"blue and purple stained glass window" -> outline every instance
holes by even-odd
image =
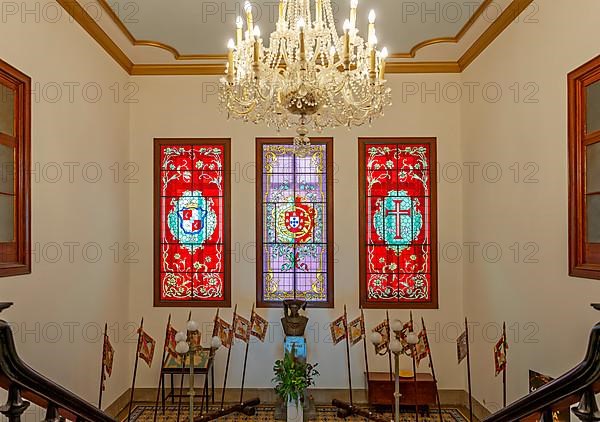
[[[436,160],[436,144],[434,138],[420,138],[410,139],[401,138],[397,139],[359,139],[360,224],[360,248],[361,306],[375,308],[437,308],[437,268],[436,249],[437,245],[435,164]]]
[[[278,306],[279,302],[288,299],[308,300],[315,306],[329,307],[333,305],[332,278],[333,271],[332,264],[333,243],[332,234],[332,140],[313,140],[313,151],[306,156],[296,156],[291,148],[291,141],[276,139],[257,139],[257,167],[258,241],[257,302],[262,306]]]

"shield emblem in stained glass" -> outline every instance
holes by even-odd
[[[197,234],[202,230],[207,213],[207,211],[201,208],[200,209],[197,205],[193,205],[189,208],[185,207],[179,210],[179,216],[181,224],[181,228],[184,233],[189,234]]]
[[[388,192],[386,197],[379,202],[379,206],[375,212],[373,222],[376,232],[380,238],[384,239],[385,244],[395,247],[393,251],[401,251],[407,247],[412,243],[423,228],[423,218],[416,206],[413,206],[413,202],[407,191],[395,191],[393,190]]]
[[[309,240],[311,236],[314,223],[315,210],[309,205],[303,203],[304,198],[298,197],[293,205],[283,205],[283,217],[284,225],[279,227],[278,234],[284,238],[289,240],[290,243],[303,243]]]
[[[217,218],[214,208],[214,200],[205,198],[200,191],[185,191],[182,196],[173,200],[173,208],[168,217],[168,224],[172,235],[185,247],[192,250],[199,248],[212,236],[217,226]]]

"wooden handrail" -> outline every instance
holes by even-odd
[[[116,422],[113,418],[78,396],[48,379],[34,370],[22,361],[17,353],[11,328],[7,322],[0,320],[0,385],[6,389],[18,387],[23,397],[46,409],[51,406],[58,408],[61,415],[71,420],[98,422]],[[6,308],[0,304],[0,309]]]
[[[580,400],[584,392],[589,390],[598,391],[600,376],[600,322],[591,331],[587,352],[583,361],[577,366],[562,376],[486,418],[483,422],[508,422],[517,421],[550,408],[555,408],[561,405],[572,405]]]

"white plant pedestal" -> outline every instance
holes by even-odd
[[[293,401],[289,401],[287,404],[287,422],[303,422],[303,406],[301,402],[297,403]]]

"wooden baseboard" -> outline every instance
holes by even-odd
[[[468,409],[468,393],[463,390],[440,390],[440,400],[443,406],[456,406],[464,409]],[[310,391],[317,405],[329,405],[334,398],[343,400],[347,400],[348,394],[348,390],[344,389],[315,389]],[[126,412],[130,397],[131,389],[127,389],[124,393],[119,396],[114,402],[105,409],[106,413],[116,418],[118,416]],[[263,404],[271,404],[275,403],[277,398],[273,388],[266,388],[264,389],[245,389],[244,397],[247,399],[258,397]],[[136,388],[134,396],[134,402],[140,402],[151,403],[155,401],[157,392],[156,388]],[[473,399],[473,414],[479,421],[490,415],[490,412],[480,403],[475,399]],[[235,402],[239,400],[240,393],[240,389],[226,389],[225,402]],[[363,404],[367,402],[367,397],[366,390],[362,389],[357,389],[352,391],[356,403]],[[215,391],[215,396],[220,399],[222,390],[218,388]]]

